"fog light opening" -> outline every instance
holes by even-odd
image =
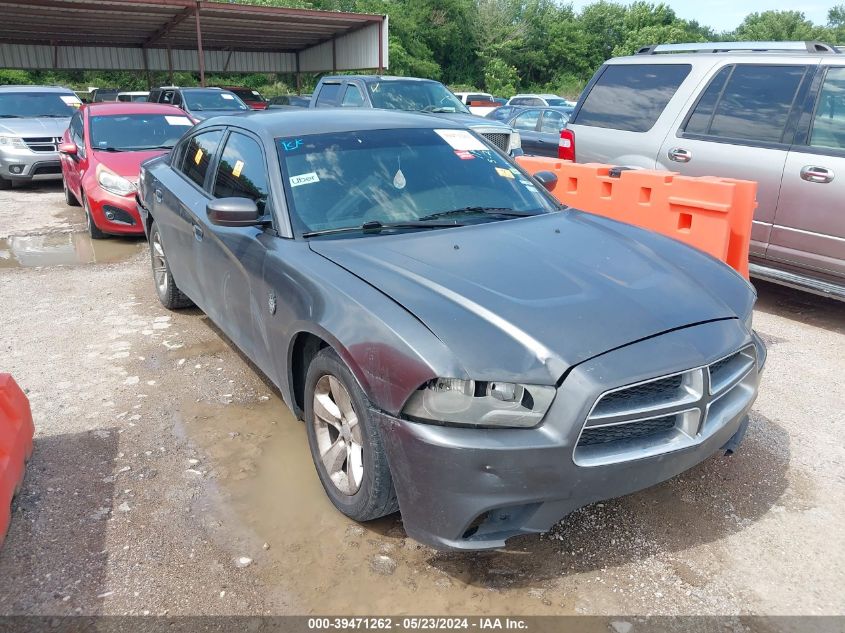
[[[463,534],[462,538],[466,539],[470,538],[476,534],[479,528],[488,518],[489,512],[484,512],[477,516],[470,524]]]

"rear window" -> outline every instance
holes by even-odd
[[[340,91],[340,83],[325,83],[321,88],[317,98],[316,105],[318,106],[327,105],[333,105],[337,100],[338,95]]]
[[[637,132],[645,132],[651,129],[680,85],[692,69],[689,64],[650,64],[632,65],[608,65],[594,85],[573,122],[582,125]]]
[[[685,128],[685,133],[715,137],[767,143],[783,143],[789,116],[793,108],[797,93],[806,71],[807,66],[768,66],[747,64],[724,68],[715,76],[695,107]]]

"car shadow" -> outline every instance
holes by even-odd
[[[755,279],[754,285],[758,292],[758,297],[755,310],[768,314],[781,317],[837,333],[845,334],[845,302],[839,301],[780,285]]]
[[[784,429],[762,415],[752,414],[753,421],[744,442],[736,454],[726,457],[720,453],[686,472],[658,485],[627,496],[590,505],[567,516],[547,534],[518,537],[509,540],[507,549],[485,552],[435,552],[426,560],[430,565],[468,584],[486,588],[531,587],[542,581],[614,567],[659,556],[666,557],[721,540],[752,525],[777,505],[810,504],[810,500],[788,490],[789,437]],[[694,571],[685,568],[686,575],[694,575]]]
[[[72,613],[77,605],[98,605],[103,601],[98,598],[107,582],[107,551],[106,538],[111,515],[117,474],[114,459],[118,452],[119,436],[116,429],[98,429],[93,431],[37,437],[21,491],[12,504],[12,522],[0,555],[0,615],[22,615]]]

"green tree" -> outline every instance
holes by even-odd
[[[827,40],[832,39],[832,34],[830,30],[824,27],[818,26],[807,20],[803,12],[797,11],[766,11],[762,12],[749,14],[735,31],[735,39],[754,41]]]

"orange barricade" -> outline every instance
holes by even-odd
[[[0,545],[1,547],[10,522],[10,509],[12,498],[23,480],[25,464],[32,452],[34,428],[28,399],[12,377],[5,373],[0,373]]]
[[[558,200],[571,207],[642,227],[672,237],[697,248],[725,262],[748,279],[748,259],[753,212],[756,207],[756,182],[714,177],[685,177],[673,172],[649,170],[615,170],[611,166],[591,163],[581,164],[551,158],[520,156],[515,160],[531,174],[548,170],[559,178],[551,192]]]

